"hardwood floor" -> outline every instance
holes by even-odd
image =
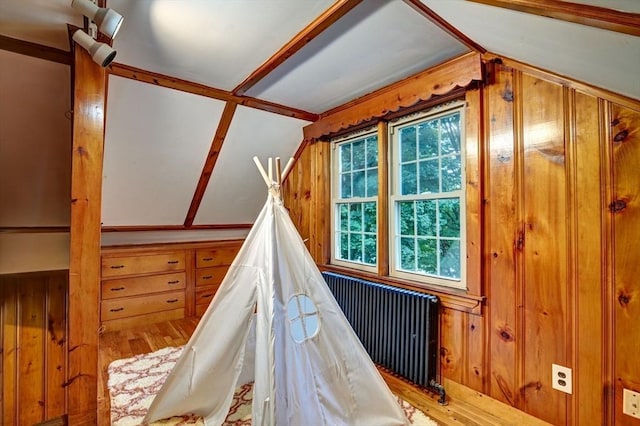
[[[438,395],[427,393],[396,378],[382,373],[392,391],[423,411],[427,415],[442,425],[493,426],[525,425],[529,426],[547,425],[549,424],[454,382],[445,381],[444,385],[447,392],[449,405],[444,406],[438,405]],[[98,380],[99,384],[98,403],[99,407],[98,418],[99,425],[106,426],[110,425],[109,410],[109,399],[107,387],[107,367],[112,361],[158,350],[165,347],[182,345],[186,343],[198,324],[198,318],[189,318],[158,323],[139,328],[108,332],[101,335],[100,339],[99,362],[101,373]]]

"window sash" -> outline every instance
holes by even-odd
[[[390,247],[389,274],[396,277],[427,282],[433,284],[456,288],[466,288],[466,283],[466,211],[465,188],[464,115],[463,107],[459,104],[437,113],[427,113],[409,118],[399,120],[389,128],[392,135],[391,144],[391,160],[389,164],[389,174],[390,180],[389,193],[389,243]],[[400,203],[405,202],[414,202],[414,208],[416,201],[439,201],[449,199],[459,199],[459,233],[457,238],[443,237],[436,232],[436,236],[426,236],[418,235],[414,224],[413,235],[409,234],[405,235],[401,234]],[[458,152],[446,152],[443,156],[442,148],[438,146],[437,154],[430,157],[420,158],[417,133],[415,141],[416,147],[416,156],[408,161],[401,161],[400,130],[437,120],[443,117],[459,113],[459,130],[460,135],[459,148]],[[449,158],[455,155],[459,156],[460,178],[459,189],[441,192],[419,192],[420,188],[418,169],[416,165],[416,193],[401,195],[402,185],[402,166],[406,164],[417,164],[421,161],[438,161],[438,167],[439,191],[443,190],[442,167],[442,159]],[[441,249],[443,241],[452,241],[452,245],[459,244],[459,257],[458,262],[459,278],[448,277],[441,274]],[[417,246],[418,241],[435,241],[436,259],[436,274],[418,270],[418,265],[420,253]],[[408,239],[413,239],[413,271],[403,267],[402,242],[408,243]],[[442,138],[440,133],[437,141],[441,145]],[[405,256],[404,260],[409,259]]]
[[[331,219],[331,263],[372,272],[377,272],[378,217],[378,173],[379,169],[377,132],[370,131],[334,142],[332,164],[332,196]],[[347,210],[351,212],[353,206],[361,205],[362,212],[360,229],[340,229],[340,206],[347,206]],[[365,230],[365,221],[364,206],[372,202],[376,210],[373,215],[375,221],[375,227]],[[354,164],[353,148],[361,142],[363,151],[362,156],[363,160]],[[353,259],[351,255],[352,243],[354,239],[360,246],[360,260]],[[350,161],[346,163],[342,157],[343,145],[350,145],[349,151]],[[369,263],[372,256],[368,256],[367,246],[374,239],[374,263]],[[347,246],[347,259],[343,255],[343,239],[346,234],[348,239]],[[375,161],[371,156],[369,150],[375,146]],[[348,185],[349,191],[343,191]],[[359,184],[359,188],[354,187]],[[349,217],[347,221],[351,222]]]

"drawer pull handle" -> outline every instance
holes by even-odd
[[[174,281],[169,281],[166,283],[170,285],[177,284],[181,281],[177,280],[172,280]]]
[[[120,291],[125,289],[125,287],[118,287],[116,288],[112,288],[109,290],[114,291]]]
[[[177,264],[180,262],[177,260],[172,260],[167,262],[169,264]]]
[[[120,308],[110,309],[111,312],[117,312],[122,311],[125,309],[121,307]]]
[[[125,267],[125,265],[113,265],[109,267],[112,269],[121,269]]]
[[[206,261],[211,261],[214,259],[211,257],[206,257],[208,258],[204,258],[201,260]]]
[[[178,299],[171,299],[166,301],[168,303],[174,303],[178,301]]]
[[[207,280],[213,278],[213,276],[211,275],[206,275],[208,276],[203,276],[202,278],[203,280]]]
[[[204,294],[200,297],[207,299],[205,298],[209,298],[213,296],[213,294]]]

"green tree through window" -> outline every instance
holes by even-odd
[[[336,260],[356,263],[373,266],[377,265],[377,207],[378,185],[378,146],[377,135],[373,134],[350,139],[336,145],[336,160],[337,168],[335,181],[339,183],[334,190],[334,256]]]

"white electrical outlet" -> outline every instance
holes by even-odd
[[[623,414],[625,414],[640,419],[640,393],[632,391],[628,389],[623,389]]]
[[[572,395],[572,371],[570,368],[562,366],[556,364],[552,364],[552,388]]]

